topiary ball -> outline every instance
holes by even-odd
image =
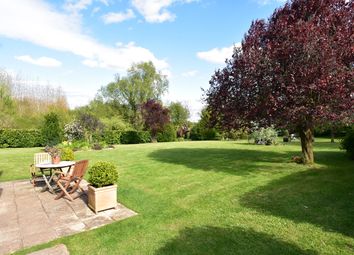
[[[101,161],[96,163],[88,170],[89,176],[89,183],[93,186],[97,188],[115,184],[118,180],[118,173],[117,168],[113,163]]]

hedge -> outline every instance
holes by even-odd
[[[121,138],[120,140],[122,144],[134,144],[143,143],[147,143],[151,141],[151,136],[149,132],[145,131],[125,131],[121,133]]]
[[[102,140],[106,142],[107,144],[111,145],[116,144],[120,144],[121,142],[122,131],[116,130],[106,130],[103,134]]]
[[[31,130],[9,129],[0,129],[0,147],[3,148],[11,147],[13,148],[38,147],[45,146],[45,140],[40,130]],[[96,134],[94,138],[98,142],[105,142],[108,144],[130,144],[147,143],[151,141],[151,137],[149,132],[145,131],[126,131],[110,130],[106,130],[105,132],[99,135]]]
[[[33,147],[37,147],[44,146],[44,139],[42,134],[40,130],[31,129],[31,130],[9,129],[0,129],[0,147],[4,148],[9,147],[16,148]]]

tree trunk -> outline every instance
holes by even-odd
[[[314,162],[313,146],[312,141],[313,143],[313,137],[312,130],[311,126],[307,125],[305,126],[300,128],[299,132],[300,134],[302,150],[304,164],[313,164]]]

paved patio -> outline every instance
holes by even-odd
[[[60,237],[92,229],[120,220],[136,215],[136,213],[120,204],[114,209],[101,212],[96,214],[87,207],[87,196],[83,195],[72,202],[65,199],[54,200],[55,195],[47,191],[42,193],[40,187],[34,188],[27,179],[26,181],[4,182],[0,183],[0,254],[6,254],[24,248],[47,242]],[[87,187],[87,182],[83,181],[80,183],[83,188]]]

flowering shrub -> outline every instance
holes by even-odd
[[[65,138],[69,141],[78,140],[80,140],[84,138],[84,130],[80,124],[78,122],[74,121],[64,126],[64,134]]]
[[[277,133],[275,129],[271,127],[265,128],[262,127],[262,128],[256,130],[251,134],[251,138],[255,140],[253,141],[257,144],[269,145],[274,144],[276,143]]]

